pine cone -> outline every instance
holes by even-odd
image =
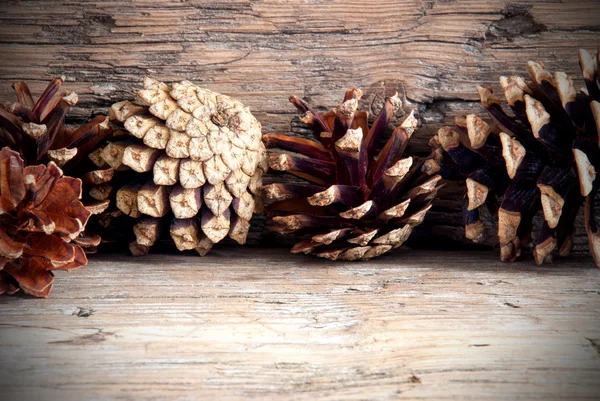
[[[88,263],[84,251],[80,246],[69,242],[78,237],[84,229],[90,214],[79,200],[82,192],[82,181],[71,177],[62,177],[63,173],[53,161],[47,166],[41,165],[24,167],[24,162],[19,154],[6,147],[0,151],[0,264],[0,293],[14,293],[20,288],[26,293],[43,298],[49,295],[53,281],[52,269],[72,270]]]
[[[55,77],[35,103],[26,82],[18,82],[13,85],[17,98],[17,103],[4,107],[0,106],[0,144],[7,146],[21,154],[26,166],[54,162],[67,175],[82,179],[84,187],[84,204],[94,214],[101,214],[108,208],[110,201],[109,197],[111,188],[109,183],[115,172],[103,163],[97,156],[103,142],[113,134],[108,125],[108,118],[104,116],[96,116],[87,123],[75,129],[66,128],[65,120],[69,111],[78,101],[77,94],[62,89],[64,78]],[[87,252],[93,252],[101,240],[98,232],[89,230],[73,240],[85,247]]]
[[[117,191],[117,207],[128,216],[138,219],[134,227],[136,240],[129,245],[135,255],[145,254],[158,238],[165,219],[172,219],[169,232],[179,251],[194,249],[203,256],[217,243],[227,236],[241,244],[245,243],[253,213],[260,207],[254,196],[262,184],[262,176],[266,168],[264,146],[261,141],[261,125],[238,100],[196,86],[186,80],[169,86],[149,78],[144,78],[144,89],[138,92],[135,103],[125,101],[114,104],[110,111],[111,119],[122,124],[131,135],[127,140],[108,144],[102,153],[103,159],[116,170],[131,169],[140,177]]]
[[[414,227],[422,222],[438,189],[439,176],[431,177],[420,173],[416,159],[411,157],[401,158],[406,146],[417,126],[417,121],[412,113],[394,130],[382,149],[378,150],[390,119],[402,104],[397,94],[389,98],[369,130],[368,113],[357,109],[362,92],[356,88],[346,92],[343,103],[335,109],[320,114],[303,101],[295,97],[289,99],[304,115],[301,120],[311,128],[317,141],[283,135],[265,135],[264,140],[268,147],[293,152],[269,156],[269,165],[273,170],[288,172],[309,182],[301,184],[271,184],[263,188],[266,199],[274,201],[266,208],[273,217],[272,231],[282,234],[296,233],[310,238],[297,243],[292,249],[293,253],[309,253],[334,260],[352,260],[373,258],[401,246],[410,235]]]
[[[575,219],[585,197],[585,220],[591,251],[597,264],[600,263],[600,237],[594,219],[594,200],[596,189],[595,173],[600,167],[600,158],[598,152],[598,128],[600,124],[600,90],[598,86],[598,61],[581,49],[579,57],[587,89],[577,94],[571,78],[561,71],[551,75],[541,63],[529,62],[528,66],[531,83],[518,76],[500,77],[500,84],[513,115],[505,114],[500,98],[494,95],[491,89],[478,87],[481,103],[493,121],[488,123],[474,115],[456,119],[456,131],[448,127],[442,128],[431,142],[433,153],[423,167],[423,171],[432,174],[440,174],[447,180],[466,180],[466,194],[463,204],[466,237],[476,242],[483,238],[483,224],[479,216],[479,209],[485,205],[498,216],[498,235],[502,261],[514,261],[531,241],[534,217],[541,210],[545,219],[537,237],[533,252],[536,263],[550,262],[555,248],[562,257],[568,255],[572,248],[575,231]]]

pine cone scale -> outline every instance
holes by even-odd
[[[0,263],[4,263],[13,259],[19,258],[24,252],[25,244],[21,242],[14,240],[10,238],[9,234],[2,230],[0,230]]]
[[[66,264],[75,261],[75,246],[65,241],[61,237],[47,235],[40,233],[33,233],[27,237],[27,241],[25,249],[25,253],[30,256],[46,258],[52,261],[54,267]]]
[[[8,274],[17,281],[20,288],[27,293],[39,297],[45,297],[49,295],[53,282],[53,273],[48,270],[52,267],[46,259],[37,257],[32,257],[20,260],[16,263],[11,263],[4,266],[4,272]]]
[[[0,187],[0,196],[2,200],[3,208],[2,206],[3,211],[9,210],[23,200],[25,196],[25,185],[23,179],[23,162],[16,154],[9,154],[0,161],[0,172],[1,176]]]

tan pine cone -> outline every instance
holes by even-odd
[[[29,294],[40,297],[49,296],[53,281],[52,269],[71,270],[87,264],[86,255],[80,246],[72,243],[83,231],[91,213],[81,204],[82,183],[79,179],[63,176],[63,172],[53,161],[47,166],[41,165],[24,167],[24,162],[19,154],[6,147],[0,151],[0,294],[7,293],[12,294],[20,289]]]
[[[289,100],[305,115],[300,119],[312,129],[316,141],[283,135],[264,135],[266,146],[277,150],[268,158],[271,169],[292,174],[306,181],[300,184],[271,184],[263,188],[266,199],[274,202],[267,206],[268,215],[273,216],[271,230],[284,235],[293,234],[308,238],[294,245],[292,252],[311,254],[335,260],[353,260],[373,258],[399,247],[408,239],[414,228],[422,222],[438,190],[439,176],[429,177],[421,172],[416,157],[401,157],[417,126],[417,121],[412,112],[402,124],[394,129],[382,149],[378,151],[390,119],[402,104],[397,94],[387,99],[383,108],[370,128],[368,122],[368,113],[357,109],[362,92],[356,88],[346,92],[343,102],[336,108],[321,114],[294,96]]]
[[[545,70],[543,64],[530,61],[528,65],[530,81],[518,76],[499,77],[504,97],[512,113],[507,114],[500,98],[489,88],[478,87],[481,103],[492,119],[487,122],[473,114],[456,120],[456,130],[449,127],[442,128],[431,142],[433,153],[423,167],[426,172],[442,175],[447,180],[466,180],[466,193],[463,205],[466,237],[476,242],[483,239],[484,230],[479,214],[480,207],[486,207],[498,215],[498,238],[502,261],[515,261],[532,242],[533,221],[536,214],[541,211],[545,220],[533,244],[533,255],[537,264],[551,262],[554,254],[567,257],[573,245],[576,217],[581,206],[585,204],[585,224],[591,251],[596,264],[600,266],[600,234],[596,225],[594,205],[597,188],[596,172],[600,170],[600,154],[598,147],[600,124],[600,93],[598,68],[599,58],[581,49],[579,59],[586,88],[578,93],[572,78],[563,72],[551,73]]]
[[[110,117],[116,123],[122,123],[124,129],[131,135],[128,139],[110,144],[103,150],[102,157],[115,170],[131,169],[139,174],[139,179],[117,190],[117,207],[125,214],[137,220],[134,229],[136,240],[129,245],[133,255],[145,254],[156,241],[166,220],[170,220],[169,234],[180,251],[194,249],[203,256],[218,242],[228,236],[240,244],[245,243],[253,213],[261,208],[261,201],[255,197],[262,183],[262,176],[266,169],[265,154],[260,124],[247,108],[235,99],[198,87],[187,80],[170,86],[147,77],[134,102],[124,101],[114,104],[110,110]]]
[[[0,143],[20,153],[27,166],[54,162],[67,175],[79,178],[83,181],[83,200],[86,207],[95,215],[102,215],[109,207],[112,188],[110,183],[115,171],[106,165],[98,156],[106,140],[114,135],[108,124],[108,116],[96,116],[85,124],[74,129],[69,128],[65,123],[69,110],[79,101],[76,93],[67,91],[63,89],[64,78],[54,77],[36,102],[34,100],[26,83],[18,82],[13,85],[18,102],[0,108]],[[94,252],[101,239],[102,231],[98,224],[93,224],[93,229],[85,231],[74,241],[85,247],[87,253]]]

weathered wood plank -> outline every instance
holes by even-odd
[[[0,63],[1,101],[9,100],[11,80],[22,79],[36,81],[35,89],[42,89],[43,80],[61,73],[74,81],[71,86],[83,96],[79,115],[102,110],[112,102],[128,96],[146,73],[167,81],[192,79],[214,90],[237,96],[258,114],[267,131],[287,131],[294,112],[286,97],[293,94],[309,97],[317,105],[328,108],[336,104],[345,88],[356,85],[372,92],[383,87],[389,92],[398,88],[411,106],[419,108],[425,123],[444,122],[461,102],[477,100],[474,86],[478,83],[495,84],[500,73],[525,73],[525,62],[530,59],[544,60],[549,69],[561,69],[578,77],[576,49],[581,46],[593,50],[598,39],[600,8],[595,0],[558,3],[551,1],[525,2],[489,1],[431,1],[407,0],[378,3],[365,10],[362,2],[342,1],[330,2],[318,1],[299,4],[275,1],[231,1],[209,2],[194,1],[76,2],[55,0],[15,2],[3,10],[0,41],[3,58]],[[431,130],[425,130],[413,144],[413,149],[423,151]]]
[[[499,74],[526,74],[526,60],[543,60],[549,70],[563,70],[575,77],[580,76],[575,53],[579,47],[595,50],[599,37],[600,3],[596,0],[575,1],[441,0],[400,0],[376,2],[367,6],[361,1],[330,1],[318,0],[305,2],[229,0],[211,1],[188,0],[100,1],[35,0],[7,2],[0,16],[0,102],[12,99],[11,82],[26,78],[38,93],[52,75],[64,75],[71,81],[68,86],[82,96],[74,115],[79,118],[105,111],[112,102],[130,97],[145,74],[167,81],[190,79],[211,89],[237,97],[257,115],[267,133],[287,133],[296,112],[286,99],[292,94],[306,98],[321,109],[336,105],[347,87],[360,86],[365,90],[364,107],[372,112],[377,111],[386,95],[399,91],[405,104],[405,111],[415,108],[423,125],[412,140],[408,152],[424,154],[428,151],[427,142],[440,125],[452,123],[454,116],[472,112],[482,113],[475,89],[476,84],[497,86]],[[453,190],[441,194],[444,214],[450,226],[427,228],[445,236],[460,236],[457,196]],[[585,237],[578,236],[577,249],[585,249]],[[256,242],[262,226],[250,238]]]
[[[89,266],[69,273],[59,272],[52,297],[45,300],[20,297],[0,297],[0,386],[5,399],[45,400],[156,399],[409,399],[595,399],[600,391],[600,309],[600,271],[581,258],[567,267],[536,267],[527,263],[501,264],[489,253],[399,253],[374,262],[332,264],[310,257],[291,257],[283,251],[221,249],[202,259],[195,257],[148,256],[141,259],[106,256],[94,259]]]

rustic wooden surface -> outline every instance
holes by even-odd
[[[59,272],[51,298],[0,297],[0,400],[36,400],[255,399],[332,400],[457,399],[596,400],[600,392],[600,271],[586,258],[577,258],[567,266],[537,267],[529,263],[501,264],[493,253],[427,252],[398,252],[375,262],[334,264],[315,258],[292,256],[282,250],[220,249],[204,258],[192,257],[148,256],[141,259],[105,256],[93,260],[88,266],[69,273]]]
[[[563,70],[576,77],[580,76],[576,56],[579,46],[595,52],[599,36],[600,7],[597,1],[405,0],[372,3],[367,6],[361,1],[224,1],[172,0],[108,1],[32,0],[28,1],[4,1],[0,22],[0,102],[12,99],[10,83],[26,78],[39,91],[53,75],[65,75],[71,82],[69,86],[83,96],[77,110],[79,117],[103,111],[113,102],[127,98],[138,88],[145,74],[166,81],[189,79],[214,90],[235,96],[252,109],[268,132],[287,132],[296,112],[286,99],[292,94],[307,98],[316,106],[328,108],[338,104],[346,88],[358,85],[366,91],[365,107],[380,102],[382,94],[399,90],[408,108],[417,108],[425,126],[413,141],[411,150],[424,152],[431,133],[443,122],[449,122],[454,115],[477,109],[476,84],[496,85],[499,74],[525,74],[527,60],[543,60],[549,70]]]
[[[69,273],[59,272],[52,297],[46,300],[17,297],[0,297],[0,399],[70,400],[93,399],[342,399],[597,399],[600,392],[600,273],[586,256],[541,269],[526,262],[510,265],[498,263],[496,254],[413,252],[408,259],[404,250],[375,262],[330,264],[277,250],[216,250],[206,258],[157,256],[135,259],[106,256],[94,258],[88,267]],[[199,1],[161,0],[103,1],[33,0],[1,2],[0,26],[0,102],[12,100],[11,82],[25,79],[38,94],[52,75],[66,75],[69,88],[81,94],[73,115],[77,121],[105,111],[111,103],[131,96],[145,74],[166,81],[189,79],[211,89],[237,97],[254,111],[267,133],[297,132],[296,113],[286,99],[291,93],[305,98],[322,110],[338,103],[344,89],[357,85],[365,90],[363,107],[376,113],[384,97],[398,90],[407,110],[416,109],[422,125],[407,151],[423,155],[432,132],[458,115],[479,110],[474,85],[496,85],[499,74],[525,74],[526,60],[543,60],[547,68],[579,76],[575,52],[580,47],[593,51],[600,38],[600,6],[598,1],[401,0],[384,2],[344,1]],[[452,191],[445,193],[432,215],[438,223],[433,233],[452,236],[460,222]]]
[[[472,112],[480,113],[475,86],[479,84],[497,86],[498,76],[502,74],[526,74],[526,62],[531,59],[544,61],[548,70],[563,70],[577,78],[581,75],[575,58],[579,47],[594,51],[600,39],[600,3],[596,0],[548,0],[528,1],[494,0],[401,0],[379,2],[314,0],[300,2],[275,0],[259,1],[235,0],[205,1],[191,0],[83,1],[59,0],[32,0],[28,1],[3,1],[0,21],[0,102],[12,100],[11,82],[23,79],[30,81],[35,91],[41,91],[47,80],[54,75],[66,75],[70,87],[82,96],[73,116],[82,119],[93,113],[105,113],[110,103],[131,97],[145,74],[166,81],[188,79],[214,90],[235,96],[251,108],[268,133],[287,133],[297,112],[286,100],[292,94],[303,97],[322,110],[338,104],[345,89],[358,85],[366,91],[362,107],[377,112],[385,96],[399,90],[406,111],[416,109],[423,125],[413,139],[408,152],[422,154],[428,151],[427,142],[440,125],[452,123],[454,116]],[[463,237],[456,186],[451,185],[440,194],[440,200],[432,211],[422,234],[456,238]],[[251,242],[268,242],[260,223],[250,237]],[[585,235],[576,238],[576,250],[587,248]]]

